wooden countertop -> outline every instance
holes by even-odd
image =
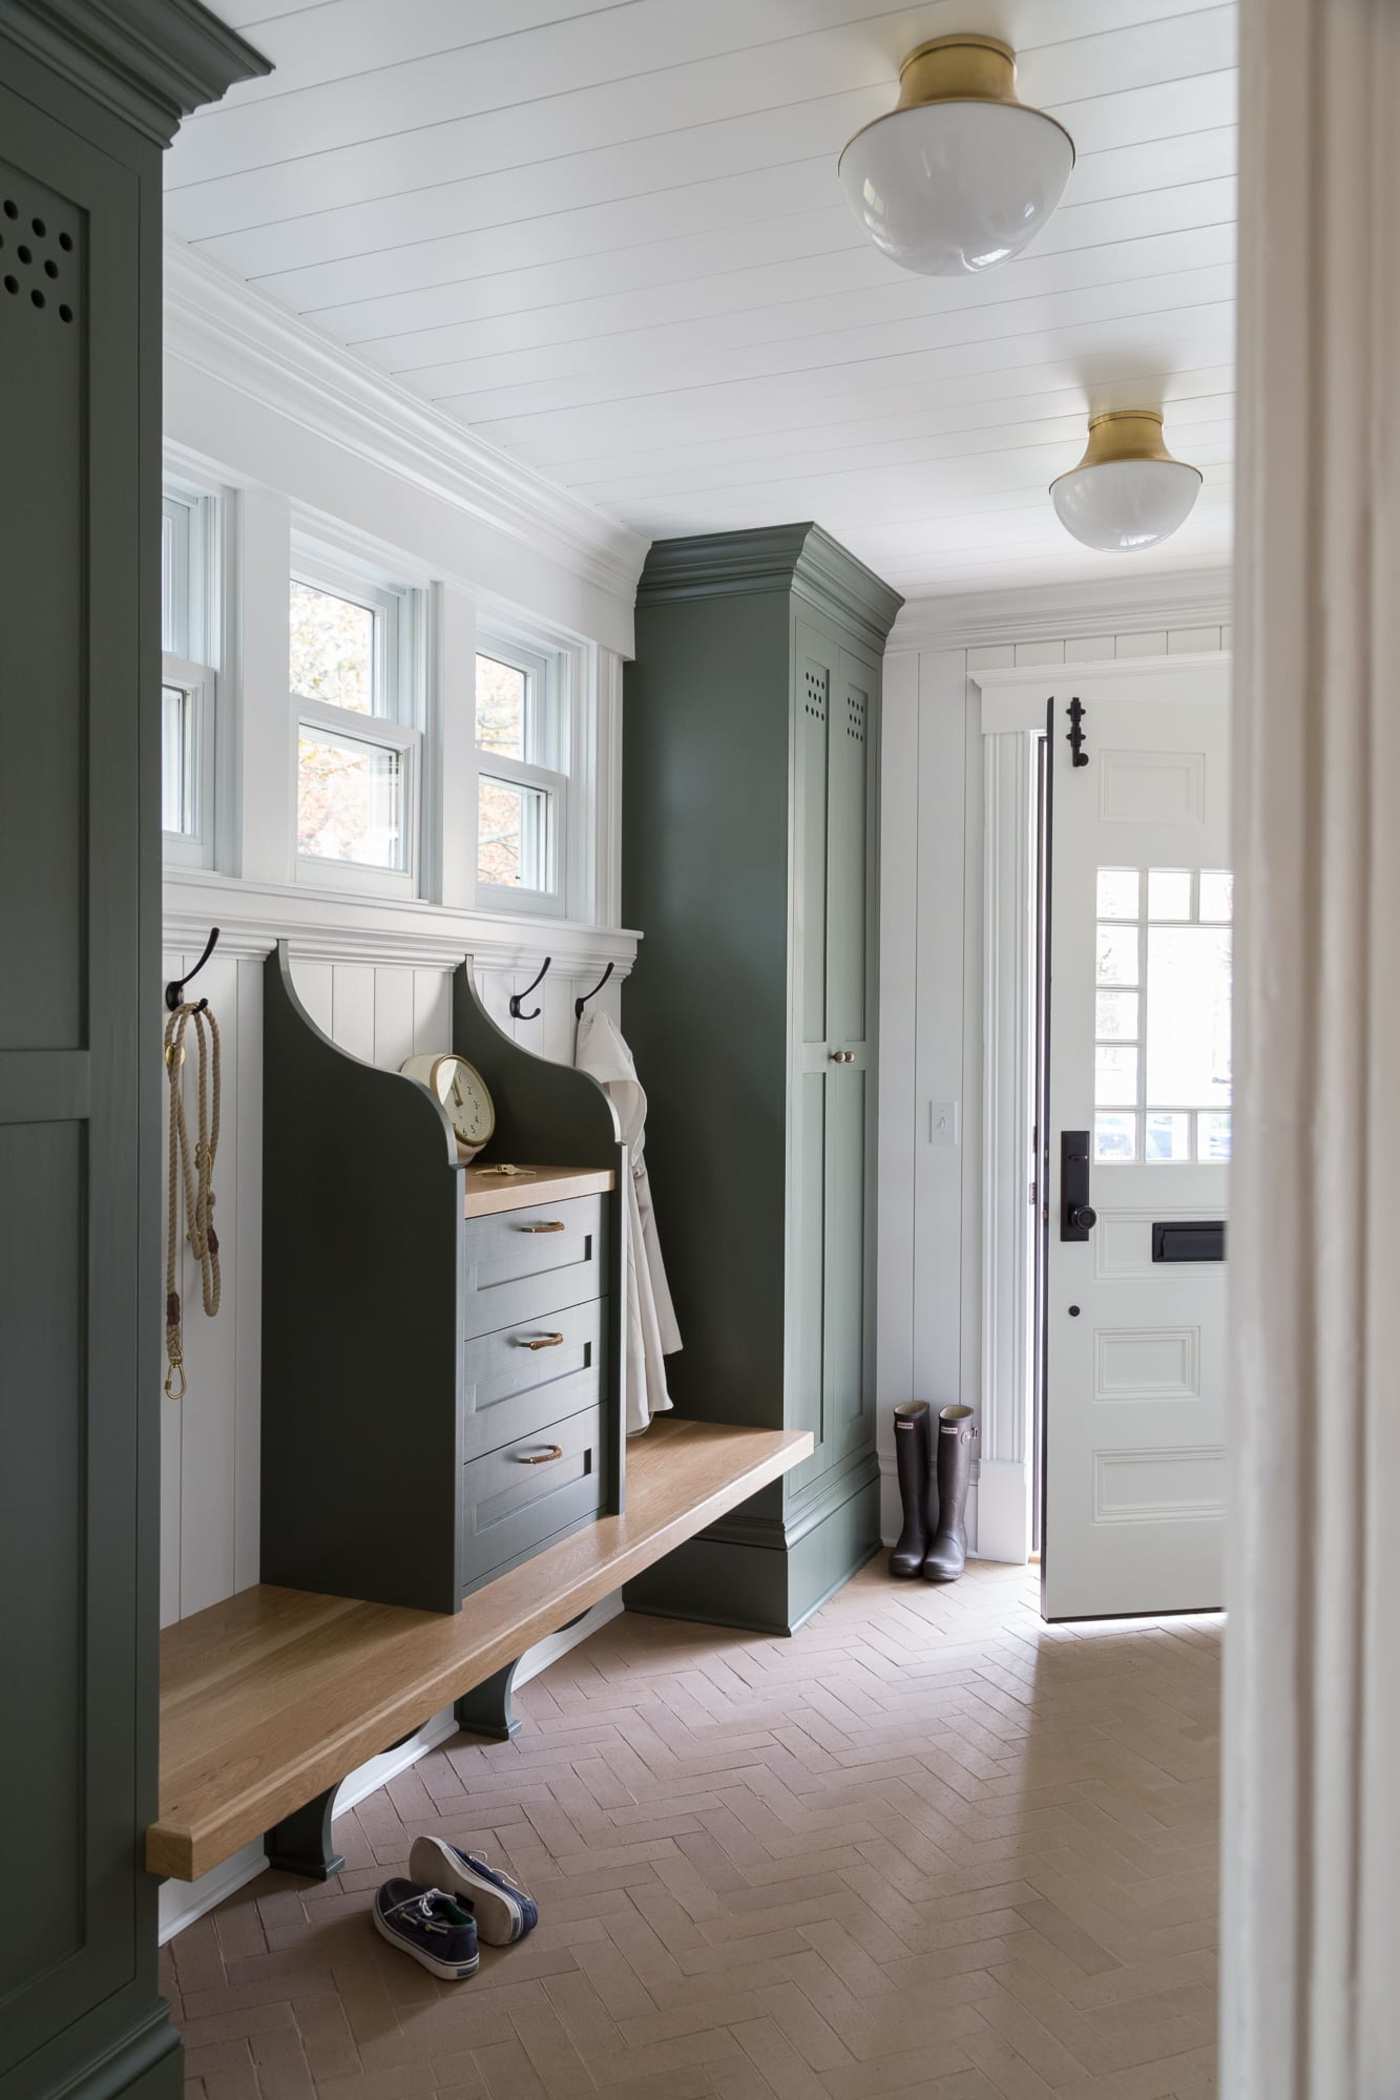
[[[811,1432],[755,1429],[671,1418],[658,1420],[627,1448],[627,1512],[593,1522],[474,1592],[458,1614],[438,1614],[265,1585],[251,1588],[166,1629],[161,1636],[160,1810],[146,1837],[146,1865],[155,1874],[189,1881],[213,1867],[559,1628],[811,1454]]]
[[[466,1170],[465,1215],[471,1217],[494,1214],[530,1206],[611,1191],[617,1183],[614,1169],[545,1166],[528,1167],[516,1175],[503,1176],[471,1165]]]

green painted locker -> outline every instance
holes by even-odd
[[[662,1243],[685,1346],[667,1366],[677,1411],[702,1418],[811,1429],[817,1449],[801,1467],[628,1588],[635,1608],[788,1631],[876,1547],[879,1509],[874,1417],[873,1248],[879,665],[900,598],[816,526],[799,525],[656,544],[638,588],[636,660],[627,670],[624,719],[624,919],[645,935],[637,966],[624,990],[623,1019],[649,1099],[647,1154]]]
[[[156,1812],[160,1335],[160,160],[181,113],[262,66],[241,39],[185,0],[4,0],[0,7],[0,593],[0,701],[7,737],[0,777],[0,1598],[0,1798],[6,1803],[6,1899],[0,1911],[0,2100],[164,2099],[179,2092],[180,2052],[156,1986],[156,1885],[142,1867],[144,1831]]]

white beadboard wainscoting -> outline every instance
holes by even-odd
[[[1010,915],[1025,908],[1025,841],[1008,753],[988,755],[982,729],[980,676],[1021,667],[1045,667],[1047,697],[1073,665],[1208,655],[1231,647],[1229,574],[1209,572],[1055,589],[1033,589],[910,602],[891,633],[883,684],[877,1317],[879,1422],[883,1534],[891,1542],[901,1530],[890,1410],[911,1397],[978,1407],[982,1438],[968,1518],[976,1551],[1008,1558],[1026,1501],[1031,1460],[1018,1366],[1009,1357],[1008,1263],[987,1260],[994,1234],[1012,1235],[1027,1192],[1022,1163],[995,1117],[996,1092],[1027,1017],[1013,1013],[987,967]]]
[[[215,1180],[223,1301],[215,1320],[202,1313],[198,1268],[183,1241],[179,1266],[188,1390],[180,1404],[162,1398],[161,1621],[169,1625],[258,1582],[261,1319],[261,1170],[262,1006],[265,959],[280,937],[290,941],[296,990],[315,1020],[344,1050],[391,1071],[413,1054],[451,1048],[451,977],[458,961],[470,956],[481,997],[503,1030],[537,1054],[572,1063],[576,1023],[573,1000],[592,990],[610,962],[615,970],[596,1003],[619,1021],[621,984],[637,956],[638,935],[589,928],[315,895],[197,876],[166,882],[162,984],[194,967],[212,924],[221,926],[219,947],[190,989],[190,997],[207,997],[219,1023],[222,1053],[222,1126]],[[162,1943],[262,1870],[264,1851],[254,1844],[195,1884],[166,1883],[161,1890]],[[348,1808],[454,1730],[449,1709],[396,1751],[347,1776],[336,1806]],[[618,1597],[603,1600],[578,1626],[528,1651],[516,1680],[522,1684],[622,1608]],[[508,1000],[529,985],[548,954],[553,966],[528,1004],[538,1018],[512,1020]],[[195,1123],[193,1049],[184,1069],[187,1116]],[[315,1191],[307,1190],[309,1230],[314,1226]]]

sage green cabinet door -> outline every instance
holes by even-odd
[[[794,652],[792,710],[794,756],[792,933],[795,1033],[789,1133],[788,1424],[812,1431],[818,1451],[800,1472],[820,1471],[823,1433],[827,1073],[827,952],[828,767],[832,702],[838,655],[821,633],[798,624]]]
[[[0,1915],[0,2093],[31,2094],[65,2082],[74,2062],[112,2036],[123,1994],[153,1962],[151,1892],[136,1884],[142,1827],[152,1809],[155,1700],[142,1578],[141,1432],[156,1396],[141,1389],[140,1309],[153,1342],[157,1276],[146,1265],[155,1192],[142,1181],[140,1061],[160,1051],[154,1018],[143,1024],[140,936],[141,799],[156,824],[155,740],[142,745],[141,550],[147,546],[138,337],[140,199],[137,175],[6,87],[1,88],[0,389],[6,488],[0,507],[0,693],[8,738],[0,780],[0,1595],[0,1674],[6,1713],[0,1744],[8,1898]]]
[[[817,1446],[811,1459],[789,1476],[788,1500],[799,1497],[834,1466],[870,1441],[872,1416],[865,1389],[865,1185],[866,1175],[869,864],[869,723],[875,674],[799,622],[794,660],[794,779],[793,930],[797,1032],[790,1131],[792,1195],[788,1420],[813,1431]]]
[[[868,981],[867,932],[870,880],[868,738],[874,674],[842,651],[833,692],[827,774],[827,1093],[824,1165],[824,1307],[822,1445],[816,1456],[832,1467],[869,1442],[873,1415],[865,1390],[865,1283]]]

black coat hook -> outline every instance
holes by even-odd
[[[1066,710],[1071,725],[1066,737],[1071,747],[1073,768],[1077,769],[1089,765],[1090,759],[1085,747],[1087,737],[1082,725],[1087,713],[1078,697],[1074,697]]]
[[[191,971],[182,979],[168,982],[165,988],[165,1003],[168,1010],[174,1013],[182,1003],[185,986],[199,973],[212,956],[220,937],[220,930],[216,925],[211,930],[202,953]],[[202,1011],[207,1007],[207,999],[200,1001],[197,1010]]]
[[[523,993],[513,994],[509,1000],[509,1011],[513,1019],[536,1019],[542,1009],[538,1008],[529,1013],[522,1012],[522,1000],[530,995],[542,982],[550,969],[552,958],[547,956],[543,965],[536,977]]]
[[[589,993],[576,998],[575,1003],[576,1020],[581,1018],[585,1007],[607,984],[614,972],[615,964],[610,961],[607,966],[602,977]]]

